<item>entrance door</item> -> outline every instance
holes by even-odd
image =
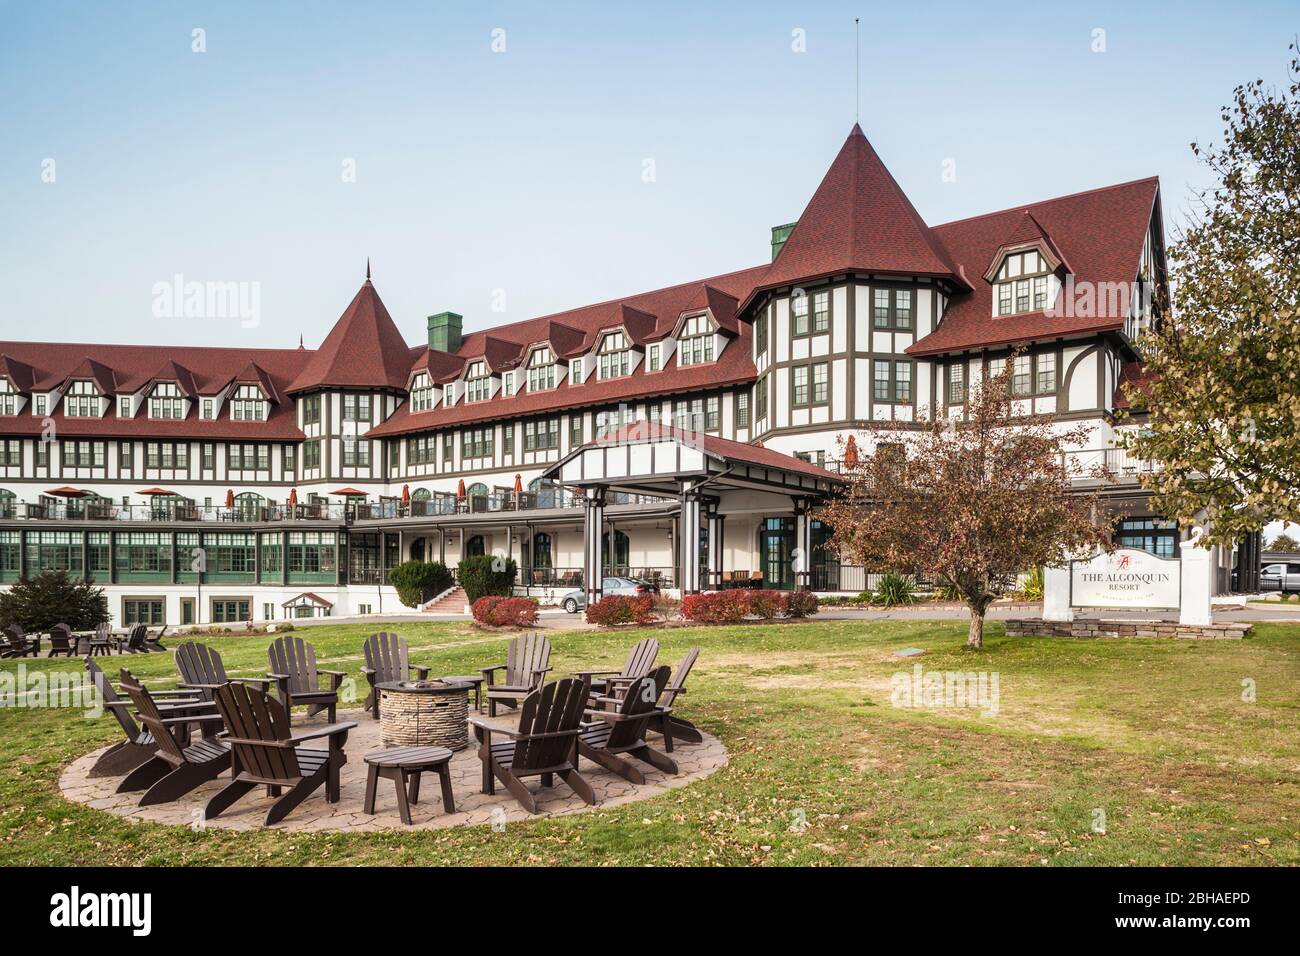
[[[759,537],[760,566],[763,573],[763,587],[768,588],[790,589],[794,585],[792,561],[795,533],[794,518],[768,518],[760,528]]]

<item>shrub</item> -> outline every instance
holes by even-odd
[[[789,599],[789,592],[767,589],[740,592],[746,595],[748,613],[763,619],[768,620],[781,616],[788,607]]]
[[[654,621],[654,602],[649,594],[637,596],[612,595],[604,597],[598,602],[588,605],[586,611],[586,620],[590,623],[605,626],[628,624],[648,624]]]
[[[682,604],[682,615],[687,619],[695,622],[708,624],[737,623],[744,618],[749,609],[749,604],[746,591],[737,589],[687,595]]]
[[[881,577],[875,592],[875,602],[886,607],[911,604],[915,602],[915,584],[910,577],[891,572]]]
[[[1029,571],[1020,589],[1020,596],[1027,600],[1034,601],[1041,600],[1043,596],[1043,570],[1042,566],[1036,566]]]
[[[680,615],[682,603],[680,599],[668,596],[661,593],[651,594],[654,613],[659,619],[667,621]]]
[[[791,618],[802,618],[812,616],[818,613],[819,607],[819,601],[816,595],[810,591],[795,591],[789,593],[786,605],[786,615]]]
[[[535,625],[538,617],[538,603],[529,598],[488,595],[474,601],[471,608],[474,619],[480,623],[492,626],[500,626],[527,627]]]
[[[54,624],[65,623],[73,630],[92,630],[108,620],[107,605],[102,588],[94,586],[93,582],[70,577],[63,570],[49,570],[14,583],[9,590],[0,594],[0,626],[18,625],[29,632],[48,631]]]
[[[480,555],[463,558],[458,564],[457,578],[461,587],[465,590],[468,602],[472,605],[481,597],[490,595],[507,596],[512,595],[516,570],[516,562],[512,559],[505,559],[490,555]]]
[[[934,592],[936,596],[943,601],[954,602],[963,600],[962,596],[956,585],[946,576],[941,575],[935,583]]]
[[[441,562],[407,561],[398,565],[390,571],[390,581],[397,591],[400,600],[406,607],[415,607],[446,590],[451,586],[453,578],[450,570]]]

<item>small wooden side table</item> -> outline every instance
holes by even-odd
[[[410,805],[418,803],[420,778],[424,771],[435,771],[439,776],[444,813],[451,814],[456,813],[449,771],[449,762],[453,755],[450,749],[438,747],[392,747],[365,754],[364,759],[368,766],[364,813],[375,814],[375,801],[378,779],[383,778],[394,780],[400,816],[404,824],[411,825]]]

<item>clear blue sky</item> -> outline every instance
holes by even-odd
[[[768,257],[768,227],[797,218],[854,120],[853,16],[862,15],[861,122],[868,136],[928,222],[934,223],[1156,173],[1162,178],[1168,218],[1178,218],[1190,184],[1204,181],[1187,143],[1218,135],[1218,109],[1238,81],[1282,78],[1288,41],[1300,26],[1295,4],[1180,2],[1162,11],[1131,3],[794,3],[692,4],[528,3],[60,3],[0,2],[0,337],[261,346],[316,345],[354,293],[370,255],[379,291],[410,342],[422,340],[426,314],[451,308],[477,328],[754,265]],[[230,320],[159,321],[151,315],[152,287],[178,273],[191,280],[260,282],[262,322],[249,330]],[[195,27],[205,29],[207,53],[190,51]],[[942,182],[943,160],[956,160],[957,182]],[[1106,52],[1092,53],[1094,28],[1105,29]],[[806,53],[791,51],[794,29],[806,31]],[[40,181],[45,159],[55,159],[55,183]],[[505,290],[505,313],[491,311],[495,289]],[[496,28],[505,30],[505,53],[491,51]],[[656,182],[642,182],[644,160],[655,161]],[[356,162],[356,183],[341,181],[347,159]]]

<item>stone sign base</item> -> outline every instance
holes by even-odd
[[[1077,619],[1065,622],[1036,619],[1010,619],[1005,622],[1006,632],[1009,637],[1034,636],[1076,638],[1126,638],[1241,639],[1252,631],[1252,624],[1243,622],[1230,622],[1202,625],[1187,625],[1169,621],[1153,620],[1095,620]]]

